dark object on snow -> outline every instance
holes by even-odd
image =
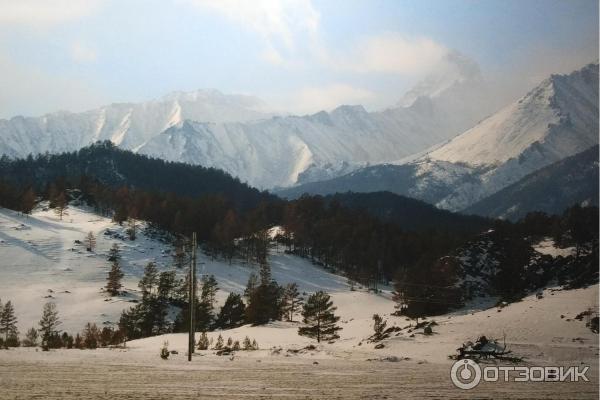
[[[599,317],[597,316],[595,317],[594,317],[590,320],[589,324],[587,324],[592,331],[592,332],[597,333],[599,333]]]
[[[424,328],[424,333],[425,335],[429,335],[433,334],[433,332],[431,326],[432,325],[429,325]]]
[[[160,352],[160,356],[162,359],[167,360],[169,357],[170,353],[167,347],[167,346],[166,342],[163,347],[162,347]]]
[[[458,360],[465,359],[483,359],[492,358],[512,362],[520,362],[524,360],[520,357],[508,356],[512,353],[507,348],[504,337],[504,342],[501,346],[496,339],[491,341],[484,336],[481,336],[474,345],[472,342],[467,342],[457,349],[458,354],[450,357]]]
[[[373,347],[376,349],[381,349],[385,347],[383,343],[379,343]]]
[[[483,335],[484,336],[479,337],[476,342],[472,347],[474,348],[472,349],[479,350],[483,348],[483,347],[489,343],[489,340]]]

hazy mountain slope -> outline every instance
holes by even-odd
[[[284,196],[295,197],[305,192],[327,194],[339,191],[361,191],[384,190],[425,200],[445,209],[461,210],[517,181],[530,173],[562,159],[581,152],[598,143],[598,64],[591,64],[568,75],[553,75],[518,101],[486,119],[473,128],[420,158],[403,165],[380,165],[367,167],[338,178],[308,185],[303,185],[279,192]]]
[[[404,99],[400,106],[379,112],[368,112],[361,106],[341,106],[330,112],[320,112],[312,115],[280,117],[245,123],[226,123],[222,124],[183,122],[148,141],[138,151],[169,160],[180,160],[195,164],[218,167],[259,188],[272,188],[327,179],[347,173],[366,164],[391,162],[422,151],[467,129],[491,110],[484,82],[477,64],[454,52],[448,56],[443,68],[443,80],[436,75],[427,78],[406,95],[411,99]]]
[[[569,75],[553,75],[518,101],[506,107],[440,148],[430,153],[429,158],[453,162],[462,162],[474,165],[491,165],[504,163],[513,158],[519,157],[524,151],[537,142],[543,147],[546,154],[564,158],[565,153],[584,149],[598,142],[598,91],[598,64],[590,65]]]
[[[530,174],[519,181],[478,202],[467,208],[464,212],[493,217],[498,217],[516,220],[531,211],[541,211],[551,214],[559,214],[565,209],[574,204],[599,205],[598,195],[599,189],[598,182],[599,178],[598,163],[598,146],[594,146],[583,152],[560,161]]]
[[[158,100],[137,104],[116,104],[77,114],[62,112],[35,118],[16,117],[9,120],[0,120],[0,153],[13,157],[18,157],[47,152],[54,153],[77,150],[98,140],[110,140],[120,147],[169,160],[219,168],[259,188],[269,188],[319,180],[341,175],[367,164],[390,162],[421,152],[462,132],[491,111],[478,65],[455,52],[447,57],[437,73],[415,87],[401,106],[378,112],[368,112],[361,106],[341,106],[332,111],[303,116],[273,117],[263,112],[265,105],[255,98],[224,95],[215,91],[199,91],[191,93],[175,93]]]
[[[199,90],[194,92],[176,92],[159,99],[142,103],[117,103],[81,113],[58,112],[38,117],[26,117],[18,116],[8,120],[0,119],[0,153],[14,157],[18,157],[47,152],[54,153],[76,150],[99,140],[109,140],[123,148],[133,149],[141,145],[153,136],[186,119],[217,122],[245,121],[269,117],[264,111],[266,107],[262,101],[254,97],[235,95],[225,95],[215,90]]]

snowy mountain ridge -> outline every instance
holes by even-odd
[[[78,114],[63,112],[49,114],[39,118],[19,117],[0,121],[0,153],[13,157],[24,157],[30,154],[53,153],[76,150],[99,140],[109,140],[122,148],[165,159],[219,168],[258,188],[272,188],[335,177],[366,165],[394,161],[425,150],[458,134],[471,126],[491,110],[481,106],[484,93],[476,64],[456,55],[446,60],[443,70],[446,75],[429,77],[411,93],[418,94],[411,104],[371,113],[359,105],[343,105],[331,111],[302,116],[273,116],[262,101],[248,96],[226,95],[214,90],[203,90],[189,93],[175,92],[157,100],[136,104],[114,104]],[[455,79],[455,70],[463,75]]]
[[[514,183],[531,173],[566,158],[582,152],[598,144],[598,63],[566,75],[553,75],[517,101],[482,121],[474,127],[419,157],[410,157],[401,162],[364,167],[340,177],[320,182],[314,182],[279,191],[282,196],[297,197],[303,193],[324,194],[351,191],[359,192],[388,191],[426,201],[441,208],[457,211],[462,210]]]
[[[109,140],[123,148],[134,149],[142,145],[153,136],[187,119],[218,122],[235,121],[246,121],[270,117],[265,104],[255,97],[236,95],[226,95],[216,90],[198,90],[193,92],[174,92],[159,99],[141,103],[115,103],[81,113],[73,113],[61,111],[38,117],[29,117],[17,116],[8,120],[0,118],[0,153],[13,157],[24,157],[30,154],[53,153],[76,150],[100,140]]]

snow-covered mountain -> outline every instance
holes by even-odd
[[[336,179],[297,187],[280,193],[293,197],[305,192],[325,194],[336,192],[386,190],[428,201],[442,208],[453,210],[462,210],[539,169],[592,147],[598,143],[598,64],[594,63],[568,75],[553,75],[523,97],[441,146],[419,158],[400,165],[378,165],[362,169]]]
[[[99,140],[109,140],[123,148],[134,149],[166,129],[187,119],[216,122],[246,121],[269,117],[265,103],[255,97],[236,95],[227,95],[215,90],[200,90],[192,92],[175,92],[156,100],[142,103],[116,103],[82,113],[58,112],[38,117],[26,117],[18,116],[8,120],[0,119],[0,153],[13,157],[19,157],[47,152],[54,153],[76,150]]]
[[[139,148],[139,152],[171,160],[176,160],[220,168],[260,188],[270,188],[322,180],[338,176],[369,164],[391,162],[425,150],[456,135],[471,126],[491,109],[484,100],[485,88],[478,66],[455,54],[446,60],[446,64],[453,66],[450,78],[440,80],[433,76],[427,78],[406,95],[412,96],[409,103],[379,112],[368,112],[360,105],[343,105],[330,112],[322,111],[313,115],[280,117],[243,123],[209,123],[184,121],[156,136]]]
[[[283,186],[335,177],[366,165],[390,162],[425,150],[437,143],[445,141],[470,127],[490,110],[482,106],[485,90],[478,66],[462,56],[454,54],[445,60],[441,78],[439,70],[410,92],[411,102],[379,112],[368,112],[361,106],[341,106],[332,111],[303,116],[273,116],[265,112],[266,107],[260,100],[250,97],[224,95],[215,91],[200,91],[189,93],[175,93],[158,100],[139,104],[115,104],[79,114],[57,113],[38,118],[15,117],[9,120],[0,120],[0,153],[15,157],[46,152],[53,153],[78,149],[98,140],[110,140],[122,148],[165,159],[219,168],[253,185],[263,188]]]

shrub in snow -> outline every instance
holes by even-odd
[[[206,332],[202,332],[198,342],[197,350],[207,350],[209,347],[209,340],[207,336]]]
[[[166,340],[163,344],[163,346],[161,349],[160,353],[160,357],[165,360],[169,358],[170,353],[168,349],[168,343]]]
[[[224,344],[223,338],[221,334],[220,333],[217,339],[216,343],[213,349],[216,350],[220,350],[223,348],[223,344]]]

